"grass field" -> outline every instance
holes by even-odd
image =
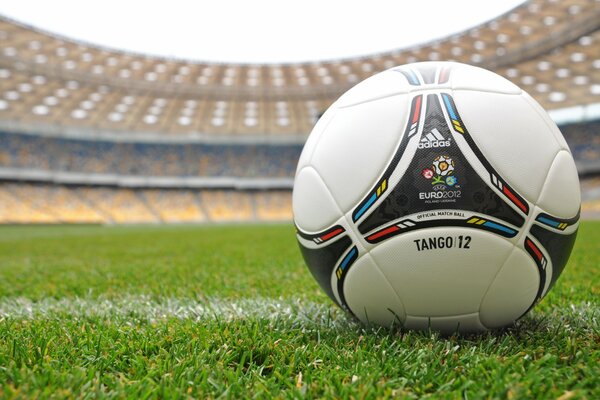
[[[600,222],[583,222],[572,258],[554,289],[534,311],[511,328],[478,336],[442,337],[434,333],[379,330],[357,325],[331,303],[313,280],[300,257],[292,226],[112,227],[0,227],[0,398],[56,397],[159,398],[335,397],[340,398],[398,397],[403,398],[578,398],[599,399],[600,395]]]

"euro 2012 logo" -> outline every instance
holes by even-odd
[[[423,177],[431,181],[432,185],[455,186],[458,182],[457,178],[453,174],[455,167],[455,162],[449,156],[441,155],[434,159],[431,167],[423,169],[421,173]]]

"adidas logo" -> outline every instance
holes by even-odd
[[[419,149],[425,148],[429,148],[446,147],[450,146],[450,139],[445,139],[439,131],[435,128],[425,135],[420,141],[418,145]]]

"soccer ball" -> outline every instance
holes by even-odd
[[[424,62],[392,68],[363,81],[341,96],[319,120],[305,144],[296,172],[293,196],[293,211],[299,245],[310,272],[330,298],[361,321],[386,326],[400,326],[409,329],[431,329],[449,333],[483,331],[509,325],[529,311],[549,291],[565,267],[576,237],[579,221],[580,199],[578,176],[572,155],[561,133],[542,107],[521,89],[493,72],[464,64],[445,62]]]

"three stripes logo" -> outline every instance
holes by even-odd
[[[422,137],[418,145],[419,149],[427,148],[450,147],[450,138],[446,139],[435,127],[434,129]]]

